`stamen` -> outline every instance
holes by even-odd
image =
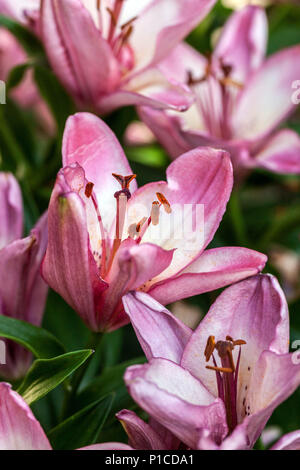
[[[237,411],[236,407],[237,393],[237,382],[241,351],[240,347],[237,363],[235,367],[232,352],[235,346],[240,346],[247,343],[242,339],[234,340],[231,336],[227,335],[226,337],[226,341],[219,341],[215,343],[215,336],[209,336],[204,353],[207,362],[212,357],[214,365],[213,366],[207,365],[206,368],[216,372],[218,391],[219,396],[224,402],[226,410],[227,422],[230,434],[234,430],[237,424]],[[221,360],[221,366],[218,366],[213,355],[213,350],[216,350]]]
[[[153,225],[156,226],[159,224],[159,220],[160,208],[159,202],[155,201],[152,203],[151,216],[151,220]]]
[[[170,214],[172,211],[171,206],[167,199],[166,198],[163,194],[158,192],[156,195],[159,201],[163,206],[166,213]]]

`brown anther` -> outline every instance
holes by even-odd
[[[187,78],[186,82],[188,86],[196,85],[204,82],[207,78],[207,73],[205,73],[202,77],[198,78],[195,78],[193,74],[189,69],[187,72]]]
[[[96,0],[96,7],[98,11],[100,10],[101,2],[101,0]]]
[[[219,372],[231,373],[234,372],[234,369],[223,367],[207,366],[206,367],[207,369],[212,370]]]
[[[166,198],[162,193],[158,192],[157,191],[156,195],[159,201],[163,206],[166,213],[170,214],[172,211],[171,206],[167,199]]]
[[[123,30],[123,35],[122,33],[120,48],[121,48],[125,45],[133,31],[133,26],[131,25],[129,25],[127,29]]]
[[[134,17],[125,23],[121,26],[121,30],[123,30],[128,26],[132,24],[132,23],[138,19],[138,16],[136,16]]]
[[[87,183],[87,184],[85,188],[85,196],[88,198],[90,198],[92,194],[94,186],[95,185],[91,182]]]
[[[232,337],[228,335],[226,337],[226,341],[231,341],[233,344],[234,341]]]
[[[232,86],[241,89],[243,88],[243,84],[232,79],[228,77],[226,77],[224,78],[219,80],[220,84],[224,86]]]
[[[208,362],[215,348],[215,337],[213,336],[209,336],[204,353],[205,359],[206,357],[206,362]]]
[[[117,21],[115,17],[114,12],[108,7],[106,7],[106,9],[110,15],[113,26],[116,27],[117,23]]]
[[[233,341],[234,346],[237,346],[247,344],[246,341],[240,339],[238,340]]]
[[[147,220],[147,217],[144,217],[136,226],[136,230],[138,234],[140,232],[142,227]]]

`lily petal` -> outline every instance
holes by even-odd
[[[275,133],[271,138],[267,139],[265,144],[255,156],[254,165],[279,173],[289,173],[294,174],[300,173],[300,138],[298,134],[291,130],[285,129]]]
[[[168,450],[166,446],[157,433],[152,429],[150,425],[146,423],[133,412],[128,410],[123,410],[115,416],[119,419],[129,438],[129,445],[136,450]]]
[[[171,360],[174,362],[179,363],[181,359],[183,351],[193,331],[186,326],[166,309],[147,294],[140,292],[134,293],[130,293],[123,297],[123,304],[126,312],[130,319],[135,331],[140,344],[143,349],[148,360],[154,357],[159,357]]]
[[[172,163],[167,170],[167,183],[163,182],[148,184],[138,190],[129,201],[128,209],[129,215],[135,223],[151,213],[152,203],[156,198],[156,193],[162,193],[170,203],[172,211],[171,215],[161,209],[159,224],[155,226],[151,224],[142,239],[142,243],[148,242],[157,244],[168,250],[175,249],[172,262],[162,275],[155,278],[152,283],[165,279],[179,272],[197,258],[211,240],[222,218],[232,187],[232,169],[229,156],[226,152],[207,148],[199,148],[186,153]]]
[[[300,46],[295,46],[286,49],[275,54],[266,60],[259,70],[252,75],[240,95],[236,107],[232,124],[235,137],[253,140],[267,135],[291,113],[295,107],[292,101],[292,84],[300,74]]]
[[[119,90],[112,93],[106,96],[101,97],[97,107],[104,113],[111,111],[116,108],[123,106],[135,105],[136,106],[147,106],[158,109],[171,109],[181,111],[185,111],[191,105],[194,100],[194,96],[187,86],[174,80],[169,80],[157,69],[153,68],[143,73],[124,83],[123,87]]]
[[[92,450],[99,451],[103,451],[116,450],[120,451],[129,450],[136,450],[131,447],[125,444],[116,442],[107,442],[109,443],[96,444],[81,448],[77,450],[81,450],[94,451]]]
[[[15,240],[21,238],[23,230],[23,207],[21,191],[16,179],[11,173],[0,173],[0,218],[1,222],[0,235],[0,249]]]
[[[177,300],[189,297],[214,290],[223,287],[259,273],[264,267],[267,260],[266,256],[256,251],[238,247],[226,247],[207,250],[203,252],[201,256],[182,271],[179,275],[172,278],[153,285],[149,291],[150,295],[163,304],[166,305]]]
[[[135,71],[149,66],[153,66],[166,57],[171,50],[198,24],[208,13],[214,5],[215,0],[186,0],[184,3],[180,0],[153,0],[140,14],[135,22],[130,42],[135,53],[136,66]],[[143,46],[147,42],[147,49]]]
[[[266,14],[264,9],[250,5],[231,15],[224,27],[213,55],[216,60],[221,59],[224,64],[232,67],[231,77],[238,82],[243,83],[247,80],[250,74],[261,65],[264,59],[266,51],[268,27]]]
[[[222,401],[213,397],[199,381],[185,370],[173,362],[163,359],[152,359],[149,364],[141,366],[134,366],[127,369],[124,378],[126,384],[133,399],[148,413],[162,425],[167,428],[182,441],[192,448],[196,448],[202,428],[207,428],[215,433],[216,440],[224,438],[227,432],[225,409]]]
[[[114,193],[120,189],[119,183],[113,178],[112,173],[116,173],[124,176],[133,174],[123,150],[114,134],[106,124],[100,119],[94,115],[89,113],[78,113],[68,119],[64,135],[63,144],[63,165],[66,166],[76,162],[84,169],[86,178],[95,185],[95,192],[98,200],[98,204],[104,225],[109,232],[116,212]],[[137,186],[134,180],[130,186],[131,192],[134,192]]]
[[[299,430],[292,432],[285,435],[275,444],[272,446],[270,450],[300,450],[300,430]]]
[[[42,428],[29,407],[19,394],[13,391],[8,383],[0,383],[0,450],[51,450],[51,446]]]
[[[89,12],[79,0],[43,0],[41,7],[41,26],[43,39],[48,57],[55,72],[70,92],[76,96],[79,101],[86,101],[93,104],[98,100],[100,95],[113,90],[119,80],[119,68],[110,47],[100,34]]]
[[[98,330],[95,306],[101,293],[107,288],[107,284],[99,277],[96,263],[90,251],[85,208],[80,196],[74,192],[66,192],[66,183],[62,173],[59,173],[50,201],[49,212],[49,238],[47,250],[42,267],[42,274],[47,283],[57,292],[79,313],[82,318],[92,330]]]

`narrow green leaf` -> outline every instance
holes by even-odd
[[[10,339],[20,344],[33,353],[38,358],[51,358],[63,354],[65,351],[63,347],[55,337],[50,333],[42,328],[39,328],[26,322],[0,315],[0,337]]]
[[[29,405],[42,398],[59,385],[85,362],[93,352],[92,350],[82,350],[69,353],[50,359],[39,359],[34,362],[23,381],[18,390],[19,393]]]
[[[6,84],[7,90],[10,90],[15,87],[19,85],[22,81],[24,77],[26,72],[31,66],[31,64],[25,63],[16,66],[12,68],[9,74]]]
[[[63,132],[66,120],[70,115],[75,113],[76,109],[72,100],[66,91],[50,69],[42,66],[34,65],[34,78],[41,94],[47,103],[57,123],[60,134]]]
[[[34,34],[26,28],[12,19],[2,15],[0,15],[0,25],[10,31],[16,38],[21,44],[28,54],[32,56],[43,56],[44,52],[43,48],[40,42]]]
[[[109,414],[115,397],[113,393],[99,399],[78,412],[50,431],[48,436],[52,445],[55,450],[71,450],[76,449],[97,443],[97,438],[103,427]]]

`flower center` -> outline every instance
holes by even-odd
[[[240,347],[236,366],[235,365],[232,352],[236,346],[240,346],[247,343],[242,339],[234,340],[230,336],[226,336],[226,340],[215,342],[215,336],[209,336],[204,354],[207,362],[212,358],[214,366],[207,365],[206,368],[216,372],[216,376],[219,398],[221,398],[225,405],[228,428],[230,433],[234,430],[238,423],[237,418],[237,389],[238,375],[241,353],[241,349]],[[221,362],[221,366],[218,366],[213,353],[216,349]]]
[[[121,244],[123,238],[127,207],[128,200],[131,198],[130,183],[136,178],[135,174],[124,176],[117,174],[111,174],[117,180],[121,187],[119,191],[115,192],[114,196],[116,200],[115,235],[110,249],[106,245],[106,235],[101,216],[99,210],[96,196],[94,192],[94,183],[88,182],[85,187],[85,196],[91,199],[96,213],[100,230],[102,250],[101,255],[100,275],[103,279],[108,274],[112,266],[116,254]],[[128,229],[128,236],[138,244],[140,243],[147,230],[150,225],[158,225],[161,206],[169,215],[172,211],[170,204],[166,198],[162,193],[156,192],[157,200],[153,201],[150,216],[144,218],[137,223],[131,224]]]
[[[107,40],[110,45],[115,56],[123,66],[122,72],[124,74],[132,69],[134,65],[134,58],[132,50],[129,45],[129,40],[132,34],[134,26],[133,24],[137,17],[134,17],[120,26],[119,23],[123,5],[124,5],[124,0],[115,0],[112,8],[107,7],[106,9],[110,16],[110,23],[108,33]],[[97,0],[97,7],[100,12],[100,0]]]

